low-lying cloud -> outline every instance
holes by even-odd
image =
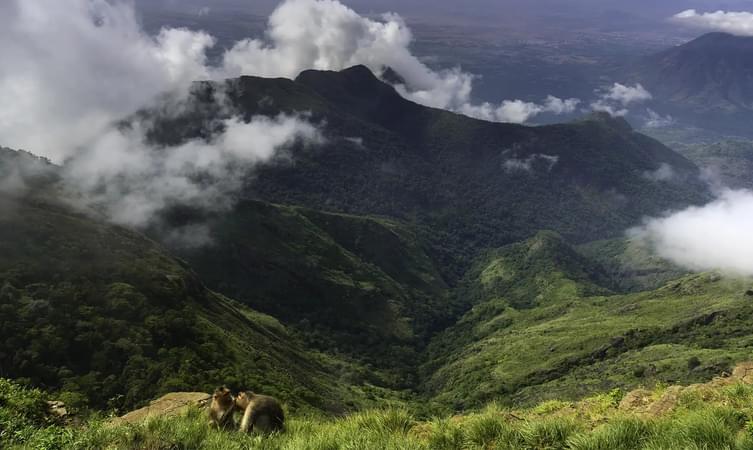
[[[206,33],[179,29],[164,29],[155,37],[147,36],[140,28],[131,4],[101,0],[7,0],[0,3],[0,126],[0,143],[8,147],[25,149],[60,162],[73,155],[111,127],[113,122],[122,119],[148,104],[163,92],[186,88],[192,80],[208,78],[205,51],[214,44],[214,39]]]
[[[234,118],[221,121],[224,131],[209,141],[195,139],[178,146],[156,148],[147,142],[142,124],[137,123],[127,130],[112,129],[98,138],[65,165],[64,172],[71,186],[84,195],[85,203],[97,205],[116,223],[132,226],[143,226],[160,211],[173,204],[189,204],[194,208],[212,211],[222,210],[232,206],[233,193],[239,190],[249,169],[259,162],[271,160],[278,150],[299,142],[315,142],[321,140],[319,132],[314,126],[294,116],[264,117],[259,116],[247,122]]]
[[[577,108],[580,103],[580,99],[571,99],[563,100],[553,96],[549,96],[540,104],[516,100],[512,101],[508,100],[504,101],[499,105],[495,105],[488,103],[484,103],[477,105],[467,103],[459,107],[457,111],[467,116],[484,120],[497,122],[520,123],[524,123],[537,116],[543,113],[551,113],[557,115],[573,113]]]
[[[503,168],[507,173],[522,172],[531,172],[538,168],[546,172],[550,172],[559,161],[559,156],[555,155],[540,154],[536,153],[524,158],[512,158],[506,159],[503,163]]]
[[[670,115],[663,116],[649,107],[646,110],[645,126],[648,128],[663,128],[671,126],[675,124],[676,120]]]
[[[712,31],[720,31],[742,36],[753,36],[753,13],[741,11],[736,12],[720,10],[713,12],[700,13],[694,9],[689,9],[673,16],[672,21],[696,28]]]
[[[63,165],[62,174],[71,201],[82,207],[95,207],[114,222],[135,227],[146,226],[163,209],[175,204],[189,204],[194,207],[215,210],[229,207],[249,170],[257,163],[270,160],[282,149],[299,142],[316,142],[322,140],[319,131],[302,116],[256,117],[247,122],[231,115],[216,125],[223,131],[207,140],[192,140],[175,147],[158,147],[145,139],[148,123],[136,121],[127,128],[120,122],[142,109],[158,105],[162,114],[175,115],[184,109],[193,80],[222,79],[226,74],[225,68],[207,65],[206,51],[214,45],[215,39],[205,32],[164,27],[156,36],[149,36],[141,28],[130,2],[99,0],[9,0],[0,4],[0,143],[9,147],[26,149]],[[30,178],[23,158],[15,158],[17,168],[2,173],[0,188],[6,193],[24,188]]]
[[[738,275],[753,275],[753,234],[750,227],[753,222],[753,192],[746,190],[723,190],[716,200],[704,206],[690,208],[659,218],[648,219],[642,227],[631,230],[631,234],[645,240],[652,245],[657,254],[679,265],[694,270],[719,270]]]
[[[78,193],[78,203],[96,206],[116,222],[136,226],[144,225],[160,210],[180,201],[207,208],[222,207],[240,186],[244,172],[295,142],[320,142],[322,134],[302,115],[254,119],[247,123],[226,111],[222,133],[207,140],[193,140],[176,147],[157,147],[146,140],[147,122],[124,127],[121,122],[141,110],[158,106],[164,114],[180,114],[194,80],[218,80],[245,75],[292,78],[305,69],[339,70],[362,63],[379,75],[391,67],[401,79],[392,81],[400,94],[419,103],[493,121],[524,122],[542,113],[561,114],[575,111],[579,100],[549,96],[541,104],[512,100],[496,104],[471,102],[474,75],[457,68],[434,70],[422,62],[411,52],[412,33],[400,16],[388,13],[376,19],[364,17],[336,0],[284,0],[270,16],[264,39],[244,39],[226,50],[218,65],[208,65],[207,52],[217,40],[204,31],[165,27],[154,37],[142,30],[132,3],[122,0],[7,0],[0,3],[0,145],[27,150],[63,165],[70,189]],[[3,186],[16,186],[20,177],[7,175]],[[207,7],[196,10],[199,16],[212,11]]]
[[[27,152],[19,152],[6,148],[0,147],[0,156],[3,160],[4,164],[0,164],[0,193],[6,195],[15,196],[24,195],[27,191],[29,187],[29,183],[41,184],[55,180],[56,176],[56,168],[47,160]]]
[[[606,112],[613,116],[624,116],[628,114],[630,105],[642,103],[653,98],[652,94],[640,84],[629,86],[618,83],[614,83],[611,87],[600,92],[599,99],[591,104],[591,108],[595,111]]]
[[[653,181],[657,182],[670,181],[676,178],[677,174],[671,165],[665,163],[661,163],[659,167],[655,170],[651,171],[647,171],[643,173],[644,178]]]

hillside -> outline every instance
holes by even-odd
[[[753,47],[753,38],[715,32],[706,34],[692,41],[645,58],[633,68],[633,80],[642,83],[654,96],[654,100],[658,101],[663,113],[670,113],[683,122],[710,129],[744,135],[749,135],[748,124],[753,113],[753,62],[750,57]]]
[[[448,286],[415,228],[393,219],[326,212],[253,200],[242,201],[231,214],[204,217],[215,242],[195,249],[172,248],[185,259],[176,259],[162,246],[136,232],[106,224],[93,216],[75,212],[57,199],[55,167],[28,154],[7,151],[0,168],[17,170],[25,188],[3,193],[0,223],[0,367],[3,375],[53,392],[73,408],[125,409],[172,390],[210,390],[222,382],[280,396],[296,419],[305,411],[343,412],[396,403],[423,414],[471,410],[491,402],[518,407],[553,399],[569,402],[612,389],[703,381],[730,368],[735,362],[750,359],[750,279],[724,279],[714,274],[688,275],[654,290],[630,293],[614,281],[631,279],[614,271],[623,264],[664,277],[664,271],[619,241],[598,242],[574,248],[555,232],[540,232],[528,240],[481,253],[456,288]],[[195,415],[191,426],[169,421],[160,426],[192,427],[198,433],[208,432]],[[344,439],[345,422],[334,422],[332,439]],[[230,293],[253,310],[204,286]],[[186,428],[174,428],[175,435],[158,439],[180,439]],[[369,413],[342,420],[367,420]]]
[[[221,111],[211,94],[222,89],[235,111],[247,117],[306,111],[312,122],[322,124],[327,144],[291,150],[293,164],[276,161],[256,170],[244,195],[257,199],[345,213],[388,216],[414,224],[421,238],[430,244],[429,255],[438,263],[444,277],[451,283],[459,278],[479,250],[526,239],[540,229],[551,229],[578,243],[618,235],[645,215],[657,214],[669,208],[704,201],[707,189],[697,180],[698,170],[691,162],[652,139],[633,131],[625,121],[598,114],[574,123],[537,127],[485,122],[411,103],[360,65],[340,72],[306,71],[293,80],[244,77],[219,85],[207,83],[195,85],[194,107],[183,116],[162,118],[155,111],[143,113],[156,119],[151,138],[160,143],[178,143],[185,139],[212,134],[211,123]],[[649,175],[665,165],[671,166],[676,176],[673,180],[651,181]]]
[[[716,178],[715,180],[724,186],[734,189],[753,189],[753,179],[749,176],[753,170],[753,141],[737,139],[735,140],[720,140],[710,143],[681,143],[673,144],[673,147],[700,166],[707,167]]]
[[[214,92],[221,91],[235,113],[245,116],[306,113],[309,121],[320,124],[327,143],[293,148],[288,158],[257,167],[247,179],[243,199],[229,212],[207,219],[215,245],[194,250],[171,249],[190,263],[211,288],[271,315],[298,331],[310,346],[354,357],[387,371],[386,386],[413,389],[431,375],[416,373],[416,363],[432,337],[457,321],[484,294],[465,287],[452,291],[483,250],[528,238],[540,229],[553,229],[569,241],[586,242],[598,237],[617,237],[648,214],[704,200],[708,194],[693,163],[654,140],[635,132],[625,120],[598,113],[573,123],[536,127],[485,122],[408,102],[364,67],[358,66],[340,72],[304,71],[295,80],[243,77],[222,84],[195,83],[192,107],[182,116],[161,117],[157,111],[143,111],[155,124],[149,135],[155,143],[172,144],[213,134],[216,119],[228,113],[214,101]],[[574,284],[579,290],[589,274],[598,279],[582,292],[601,292],[617,283],[606,271],[570,249],[565,261],[578,271]],[[515,307],[540,308],[525,265],[518,272],[522,279],[500,291]],[[559,258],[564,244],[550,254],[540,253],[537,262],[548,268],[547,258]],[[665,166],[672,167],[672,179],[653,179],[651,174]],[[497,280],[491,288],[503,289]],[[525,256],[515,252],[510,260]]]
[[[601,268],[605,274],[606,278],[604,284],[619,292],[637,292],[654,290],[673,280],[678,279],[689,274],[688,270],[679,267],[656,255],[648,244],[637,238],[625,238],[612,239],[595,241],[577,246],[576,251]]]
[[[477,0],[475,5],[447,0],[0,0],[0,450],[753,450],[753,241],[742,228],[753,187],[753,15],[734,7],[753,0],[722,0],[719,12],[706,9],[711,0]],[[693,29],[725,29],[750,37],[712,32],[684,43]]]
[[[431,334],[446,327],[461,311],[448,294],[448,287],[410,228],[388,219],[328,213],[297,207],[277,205],[255,201],[247,201],[239,203],[233,212],[207,219],[214,244],[193,249],[175,248],[175,252],[186,259],[208,285],[258,310],[269,314],[296,328],[311,347],[327,351],[336,351],[368,362],[391,374],[389,384],[403,388],[415,386],[415,360]]]
[[[464,281],[465,290],[475,301],[473,308],[455,325],[432,341],[422,371],[426,396],[461,411],[496,399],[507,404],[530,404],[553,398],[572,400],[597,392],[657,382],[700,381],[726,369],[730,363],[751,357],[749,319],[753,309],[749,290],[753,282],[748,279],[726,279],[714,274],[688,275],[655,290],[629,294],[613,294],[595,284],[603,275],[554,235],[543,233],[524,243],[503,248],[481,259]],[[691,358],[699,362],[688,371]],[[521,305],[520,298],[535,302]]]
[[[127,425],[92,420],[82,425],[66,425],[45,413],[47,396],[40,392],[22,388],[0,378],[0,429],[11,427],[17,433],[0,436],[0,443],[12,448],[35,448],[86,449],[114,448],[125,449],[165,448],[244,449],[250,448],[318,450],[348,448],[452,450],[509,449],[567,449],[571,450],[616,449],[726,449],[743,450],[753,448],[750,422],[753,393],[751,374],[753,365],[745,363],[705,384],[663,386],[626,392],[618,390],[600,393],[577,402],[554,400],[529,408],[508,409],[492,404],[481,410],[454,416],[419,418],[402,409],[385,409],[365,411],[342,418],[296,417],[289,419],[284,433],[267,436],[257,436],[214,430],[206,426],[205,410],[192,407],[178,414],[165,414]]]
[[[221,383],[270,391],[288,400],[292,406],[337,411],[355,408],[365,400],[366,378],[379,380],[379,371],[367,373],[355,363],[311,350],[280,322],[207,289],[187,264],[144,236],[79,213],[55,199],[47,178],[42,181],[22,178],[27,189],[0,195],[0,374],[62,393],[75,405],[108,408],[132,407],[171,389],[211,389]],[[34,173],[55,169],[44,162],[19,153],[6,153],[25,160]],[[11,167],[6,158],[0,168]],[[376,387],[369,395],[381,395]]]
[[[656,289],[662,282],[684,275],[643,260],[615,239],[586,244],[596,238],[619,236],[646,215],[704,200],[708,195],[695,164],[652,139],[633,131],[626,121],[599,114],[568,124],[532,127],[484,122],[410,103],[361,66],[339,72],[306,71],[295,80],[244,77],[221,85],[197,83],[185,116],[162,117],[152,110],[139,113],[155,120],[149,139],[165,144],[212,135],[217,120],[229,113],[214,102],[213,90],[223,88],[235,113],[251,116],[305,111],[326,137],[323,145],[294,147],[289,157],[255,168],[232,210],[211,214],[179,204],[163,213],[161,225],[138,232],[106,224],[95,211],[74,209],[55,165],[26,153],[1,150],[0,171],[3,176],[0,228],[0,375],[56,392],[75,405],[106,409],[136,406],[169,390],[210,390],[221,382],[279,395],[293,410],[350,411],[393,400],[426,412],[474,408],[494,400],[511,404],[530,404],[549,398],[575,399],[606,389],[666,381],[704,379],[747,357],[748,280],[722,280],[713,275],[691,275]],[[186,249],[169,238],[171,231],[195,225],[207,228],[211,243]],[[665,180],[651,175],[668,165],[674,176]],[[687,376],[684,371],[692,357],[700,362]]]
[[[406,399],[417,389],[436,398],[439,407],[457,407],[459,392],[447,393],[437,377],[458,378],[451,367],[466,363],[466,353],[485,343],[513,311],[522,328],[545,320],[562,302],[607,296],[615,286],[607,270],[570,248],[556,234],[539,234],[540,245],[520,244],[484,254],[484,247],[518,241],[546,226],[577,242],[621,233],[645,214],[703,200],[707,194],[692,163],[653,140],[633,131],[625,121],[598,114],[574,123],[533,128],[479,121],[407,102],[362,66],[339,72],[305,72],[295,80],[243,77],[224,86],[236,109],[247,116],[306,110],[311,121],[322,124],[328,144],[292,149],[293,164],[277,161],[259,168],[248,179],[243,197],[230,212],[210,216],[183,204],[166,214],[164,227],[204,224],[209,229],[212,245],[189,249],[172,244],[162,229],[147,230],[153,241],[138,233],[105,224],[92,212],[85,216],[59,201],[56,167],[27,155],[5,150],[0,169],[19,174],[22,183],[7,196],[2,237],[2,278],[9,311],[3,332],[8,338],[0,375],[23,379],[43,388],[84,394],[93,405],[127,406],[143,402],[168,388],[204,388],[220,382],[258,386],[300,405],[335,411],[351,409],[399,389]],[[210,126],[224,113],[211,100],[216,84],[197,83],[195,101],[184,117],[156,118],[150,139],[164,144],[213,133]],[[459,402],[475,405],[496,396],[506,399],[527,387],[526,371],[509,386],[484,388]],[[646,175],[669,164],[677,177],[659,182]],[[605,346],[619,329],[604,327],[590,344]],[[495,322],[479,334],[466,332],[478,322]],[[558,372],[562,362],[540,357],[541,363]],[[269,380],[264,376],[270,368],[287,375]],[[24,306],[42,300],[40,311]],[[466,380],[488,376],[481,370]]]

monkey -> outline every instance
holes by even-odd
[[[233,415],[236,404],[236,400],[229,389],[223,386],[216,389],[213,395],[209,410],[210,422],[209,421],[210,426],[216,426],[217,428],[226,430],[234,427],[235,423],[234,422]]]
[[[266,433],[284,430],[284,413],[281,405],[278,400],[270,396],[255,394],[252,392],[246,391],[238,394],[235,400],[235,405],[238,410],[244,411],[243,417],[240,426],[240,431],[247,434],[249,431]]]

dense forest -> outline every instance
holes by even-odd
[[[230,209],[208,212],[188,203],[161,212],[159,225],[135,229],[114,225],[96,208],[77,205],[62,178],[65,168],[28,153],[5,149],[0,154],[0,173],[17,180],[12,189],[5,185],[0,200],[0,376],[20,385],[42,389],[76,411],[123,413],[170,391],[210,391],[219,384],[278,396],[292,413],[339,414],[387,406],[405,408],[419,418],[498,405],[534,406],[547,401],[569,402],[618,389],[705,381],[750,358],[750,279],[691,273],[656,257],[622,232],[648,214],[703,201],[711,196],[694,162],[633,129],[622,119],[597,114],[569,124],[529,127],[485,122],[409,103],[361,66],[341,72],[305,72],[295,80],[244,77],[224,84],[234,109],[248,118],[305,109],[323,125],[325,140],[318,146],[294,145],[287,159],[264,162],[244,179],[243,190]],[[212,115],[222,113],[211,94],[219,85],[198,82],[184,116],[164,117],[156,109],[139,112],[153,124],[149,137],[158,145],[171,145],[218,131]],[[169,238],[168,230],[204,226],[211,238],[207,245],[183,246]],[[666,180],[649,175],[669,164],[677,176]]]

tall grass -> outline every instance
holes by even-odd
[[[625,418],[619,418],[611,422],[601,426],[589,433],[582,433],[572,437],[569,441],[569,448],[576,450],[627,450],[640,449],[644,448],[646,444],[655,434],[655,425],[653,421],[644,420],[634,417],[627,417]]]
[[[93,419],[78,427],[46,422],[39,414],[41,392],[10,392],[0,403],[0,448],[55,450],[75,449],[160,450],[342,450],[382,449],[389,450],[554,450],[558,449],[579,450],[702,450],[753,450],[753,386],[731,385],[724,387],[715,387],[686,394],[674,410],[662,416],[654,417],[621,411],[614,400],[607,401],[607,396],[599,396],[576,403],[550,402],[534,409],[512,411],[493,405],[480,412],[458,416],[419,420],[405,409],[371,410],[339,418],[293,416],[286,425],[285,432],[264,436],[214,430],[208,426],[205,410],[192,409],[180,417],[156,417],[137,424],[115,426],[101,419]],[[28,407],[27,413],[18,407]]]

